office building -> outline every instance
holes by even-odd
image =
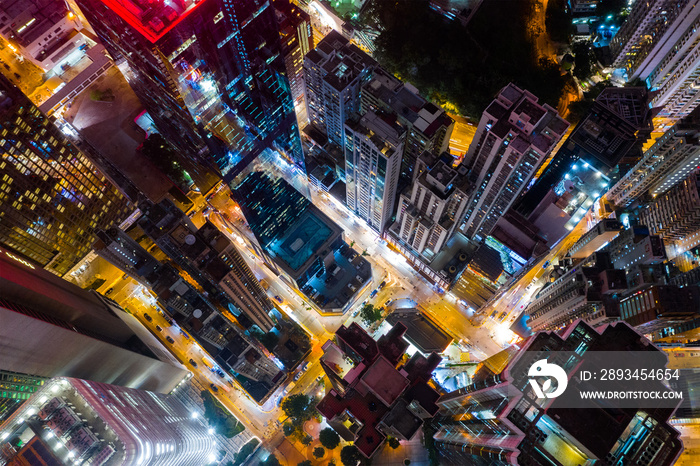
[[[645,88],[635,87],[618,88],[610,87],[603,90],[594,103],[592,108],[576,126],[533,185],[519,201],[516,210],[528,218],[555,187],[566,180],[567,173],[571,177],[573,168],[585,167],[586,164],[602,176],[606,176],[614,182],[641,158],[642,145],[650,135],[653,128],[651,111],[649,107],[649,94]],[[609,186],[600,184],[590,191],[597,191],[600,195]]]
[[[403,127],[406,133],[403,149],[401,172],[401,185],[406,185],[418,176],[413,171],[421,154],[425,151],[441,154],[448,150],[450,138],[454,126],[454,122],[443,109],[429,102],[421,96],[416,88],[407,83],[403,83],[392,75],[380,68],[376,68],[373,72],[371,78],[363,87],[361,91],[361,112],[366,113],[370,111],[377,113],[384,112],[394,114],[399,125]]]
[[[308,52],[314,48],[310,17],[305,11],[289,0],[275,0],[273,4],[276,14],[280,32],[281,53],[284,59],[286,74],[289,81],[291,95],[295,106],[305,105],[304,100],[305,89],[304,76],[304,58]]]
[[[658,196],[642,210],[639,216],[640,223],[647,225],[651,233],[660,237],[668,244],[685,239],[686,236],[696,233],[700,228],[700,170],[696,169],[686,178],[666,192]]]
[[[290,285],[298,289],[311,299],[322,312],[337,313],[347,310],[357,292],[371,281],[371,268],[369,263],[346,244],[342,237],[342,229],[333,222],[307,199],[281,178],[275,179],[262,172],[252,172],[233,190],[233,194],[271,267],[282,272],[281,278]]]
[[[106,465],[166,464],[181,465],[204,464],[216,458],[216,444],[203,419],[192,416],[184,404],[172,395],[166,395],[73,378],[58,377],[51,380],[26,403],[3,428],[2,436],[23,439],[24,447],[14,446],[3,450],[4,459],[13,464],[83,464]],[[49,461],[53,457],[60,461]]]
[[[552,282],[541,289],[523,312],[529,317],[527,324],[532,331],[551,330],[558,330],[567,326],[578,319],[582,319],[590,325],[597,325],[617,319],[617,310],[612,295],[627,289],[625,270],[614,269],[607,254],[599,252],[591,256],[577,265],[564,269],[554,269],[551,276]]]
[[[472,186],[468,179],[466,166],[461,165],[455,169],[442,158],[432,153],[427,152],[420,156],[421,163],[426,167],[417,177],[412,186],[410,191],[402,193],[399,198],[396,220],[389,231],[405,247],[426,261],[432,260],[457,231],[465,215]]]
[[[659,332],[668,327],[672,327],[686,321],[692,320],[698,317],[700,313],[700,287],[696,286],[652,285],[639,290],[629,296],[620,299],[620,318],[636,328],[639,333],[647,335]]]
[[[304,57],[304,68],[306,87],[307,111],[310,123],[327,136],[328,140],[343,148],[345,139],[345,121],[360,110],[360,92],[363,84],[370,79],[372,70],[378,66],[372,58],[333,29],[312,51]]]
[[[3,342],[3,356],[0,362],[1,370],[46,377],[66,376],[165,393],[169,392],[186,376],[186,370],[136,318],[112,301],[94,292],[89,292],[32,265],[5,250],[0,250],[0,322],[0,338]]]
[[[333,387],[318,404],[316,408],[344,440],[351,441],[365,457],[371,458],[389,436],[404,440],[411,440],[423,424],[424,420],[432,418],[438,408],[435,403],[440,395],[429,384],[433,372],[442,359],[434,352],[426,358],[417,352],[407,362],[404,355],[409,343],[402,338],[408,329],[401,323],[395,324],[390,331],[376,341],[355,322],[350,327],[341,326],[336,332],[335,341],[329,340],[323,346],[321,364]]]
[[[667,131],[645,152],[641,160],[609,190],[606,197],[611,202],[618,206],[626,207],[647,193],[656,196],[663,193],[688,176],[700,163],[700,114],[687,118],[677,123]]]
[[[537,97],[510,84],[501,90],[496,98],[483,113],[472,142],[463,162],[470,171],[470,177],[476,185],[461,229],[467,237],[484,239],[490,233],[502,213],[508,210],[519,195],[524,191],[542,163],[549,156],[570,125],[559,116],[556,110],[547,105],[539,105]]]
[[[0,370],[0,425],[2,425],[8,417],[45,384],[47,378],[9,371]]]
[[[223,306],[234,310],[236,316],[244,315],[251,323],[257,325],[264,331],[269,331],[275,325],[268,313],[274,308],[262,287],[234,245],[212,224],[208,222],[198,230],[187,216],[170,201],[165,200],[158,204],[143,204],[143,216],[138,222],[145,232],[170,258],[184,270],[214,299],[220,302]]]
[[[369,111],[356,121],[351,120],[345,123],[345,149],[346,201],[348,208],[362,219],[377,232],[382,233],[392,217],[396,198],[402,158],[404,131],[392,116],[386,114],[378,115]]]
[[[267,149],[278,147],[291,160],[303,168],[300,139],[284,65],[274,8],[269,2],[261,5],[252,0],[233,2],[221,0],[180,0],[167,3],[132,0],[121,2],[110,0],[77,0],[78,5],[114,60],[129,65],[129,83],[149,113],[160,133],[182,153],[178,161],[191,175],[197,184],[209,182],[199,166],[215,168],[220,174],[234,176]]]
[[[618,323],[594,329],[583,321],[573,322],[563,333],[541,332],[531,337],[518,347],[512,347],[484,361],[478,369],[470,385],[442,396],[437,402],[441,409],[433,421],[438,431],[433,435],[441,464],[492,466],[547,464],[653,464],[657,466],[670,466],[677,460],[683,448],[679,433],[668,424],[675,408],[664,407],[626,408],[594,406],[584,409],[572,408],[563,401],[565,397],[538,399],[529,382],[528,373],[534,362],[551,354],[546,362],[557,364],[565,371],[568,381],[566,391],[585,390],[585,383],[576,376],[581,367],[599,368],[596,352],[603,351],[641,354],[665,367],[666,356],[625,323]],[[659,380],[650,382],[649,390],[669,391]]]
[[[85,155],[69,142],[48,117],[41,113],[21,92],[0,75],[0,145],[5,155],[0,165],[0,245],[33,264],[62,276],[72,269],[89,251],[94,238],[94,231],[99,228],[107,228],[122,221],[129,215],[132,206]]]
[[[622,223],[615,219],[603,219],[580,238],[568,251],[567,256],[574,258],[581,259],[586,258],[601,248],[605,246],[618,235],[623,228]]]

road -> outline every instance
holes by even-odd
[[[21,61],[17,58],[19,55],[16,51],[17,49],[2,38],[0,38],[0,71],[14,84],[21,89],[24,94],[30,96],[44,82],[42,69],[38,67],[28,60]]]

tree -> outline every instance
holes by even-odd
[[[396,449],[400,447],[400,443],[398,439],[394,437],[389,437],[387,440],[388,445],[393,449]]]
[[[244,462],[248,457],[249,455],[253,453],[259,444],[259,440],[255,438],[251,438],[238,452],[235,456],[233,461],[229,462],[229,466],[238,466]]]
[[[325,428],[319,432],[319,440],[321,445],[327,449],[332,450],[338,446],[340,442],[340,436],[331,428]]]
[[[293,435],[297,432],[297,427],[291,423],[289,422],[285,422],[283,426],[283,431],[284,435],[288,437]]]
[[[313,440],[311,436],[309,434],[305,433],[300,440],[300,441],[303,445],[307,446],[311,444]]]
[[[573,72],[574,76],[580,80],[584,80],[590,77],[593,72],[593,67],[591,57],[591,52],[590,43],[586,42],[579,42],[574,45],[572,50],[575,56],[574,61],[575,66]]]
[[[141,153],[149,159],[176,184],[185,188],[189,187],[191,180],[184,170],[179,165],[176,161],[176,153],[170,144],[159,134],[156,133],[149,136],[144,142],[141,147]]]
[[[309,460],[305,460],[303,461],[298,463],[297,466],[313,466],[312,462]]]
[[[350,445],[344,447],[341,451],[340,455],[341,461],[344,466],[356,466],[361,459],[361,455],[358,449],[354,445]]]
[[[263,466],[280,466],[279,460],[278,460],[274,454],[270,454],[266,460],[260,463]]]
[[[282,409],[285,413],[291,419],[294,424],[300,425],[313,417],[314,413],[313,407],[311,406],[312,398],[303,394],[295,394],[284,399],[281,405]]]
[[[321,447],[316,447],[313,451],[313,456],[316,458],[322,458],[325,454],[325,449]]]
[[[245,430],[245,427],[232,416],[227,413],[223,407],[208,391],[204,390],[200,394],[202,398],[204,407],[204,416],[210,426],[219,434],[228,438],[232,438]]]
[[[382,316],[382,312],[381,308],[376,307],[368,303],[363,306],[360,312],[360,316],[363,322],[368,326],[380,320]]]

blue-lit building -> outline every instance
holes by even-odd
[[[159,132],[183,154],[182,163],[196,182],[207,183],[202,166],[213,169],[223,175],[239,172],[266,149],[280,150],[291,162],[303,168],[303,156],[293,103],[280,46],[279,29],[271,3],[254,0],[231,1],[227,0],[176,0],[169,2],[149,2],[145,0],[78,0],[77,3],[113,58],[128,65],[127,80],[152,117]]]
[[[290,283],[308,296],[322,309],[329,312],[345,309],[357,291],[366,285],[371,278],[371,269],[368,262],[354,251],[344,242],[341,229],[307,199],[281,178],[274,179],[264,173],[255,171],[246,176],[234,190],[233,196],[240,206],[249,225],[264,252],[284,274]]]

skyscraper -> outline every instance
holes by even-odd
[[[183,164],[197,175],[197,163],[215,167],[222,174],[237,173],[266,149],[277,146],[293,161],[303,168],[300,139],[288,82],[284,75],[284,67],[274,10],[270,3],[251,0],[232,2],[221,0],[179,0],[165,3],[142,0],[77,0],[79,6],[113,58],[127,63],[133,76],[129,83],[146,107],[160,132],[182,152]]]
[[[310,18],[308,14],[298,6],[289,0],[275,0],[273,4],[276,11],[280,32],[281,48],[292,97],[295,106],[304,104],[305,85],[304,80],[304,58],[309,51],[313,49],[313,41]]]
[[[547,464],[557,465],[578,464],[645,464],[659,466],[671,466],[683,450],[680,434],[668,422],[675,409],[666,407],[622,408],[608,404],[579,409],[565,406],[561,398],[538,399],[533,391],[528,372],[536,360],[549,356],[548,362],[559,365],[565,372],[568,380],[566,391],[585,389],[585,383],[576,376],[580,367],[596,357],[596,352],[622,352],[627,358],[631,354],[640,354],[664,368],[666,355],[623,322],[596,328],[578,320],[560,334],[543,332],[530,337],[519,349],[513,347],[484,361],[468,386],[443,396],[438,401],[440,410],[434,423],[438,429],[434,437],[441,464],[491,466]],[[667,387],[657,380],[645,385],[645,389],[667,391]],[[563,361],[575,351],[575,355]]]
[[[43,114],[16,88],[4,76],[0,76],[0,143],[3,153],[0,170],[0,244],[23,258],[60,276],[64,275],[88,253],[95,238],[93,232],[100,228],[107,228],[124,220],[132,209],[130,203],[90,161],[84,154],[69,142],[48,117]]]
[[[416,88],[407,83],[403,83],[392,75],[380,68],[376,68],[373,72],[370,80],[363,87],[361,93],[361,108],[362,114],[371,111],[378,113],[382,111],[394,114],[398,122],[406,131],[401,170],[402,184],[405,186],[418,176],[414,171],[418,158],[425,151],[441,154],[448,150],[450,138],[454,126],[454,122],[443,109],[421,97]]]
[[[186,370],[154,336],[129,313],[112,301],[94,292],[88,292],[44,270],[37,268],[0,248],[0,338],[3,342],[3,354],[0,360],[0,370],[46,377],[67,376],[166,393],[173,389],[186,375]]]
[[[700,169],[695,169],[689,176],[668,191],[660,195],[643,209],[639,215],[640,222],[648,226],[651,233],[659,236],[668,244],[685,238],[700,231]]]
[[[396,220],[390,231],[395,236],[399,238],[400,242],[425,261],[431,261],[458,230],[466,212],[472,186],[468,179],[466,166],[461,165],[454,169],[439,156],[426,151],[419,160],[428,167],[417,176],[409,192],[402,193],[399,198]]]
[[[369,111],[357,121],[348,121],[345,125],[345,151],[346,201],[348,208],[364,220],[377,232],[382,233],[393,215],[401,166],[405,130],[398,125],[393,115],[389,114],[378,115]]]
[[[360,92],[363,85],[371,76],[371,71],[379,65],[372,58],[335,31],[331,31],[304,59],[308,116],[311,123],[325,134],[331,142],[342,147],[345,139],[345,123],[348,118],[360,110]]]
[[[510,84],[501,90],[496,98],[483,113],[473,140],[463,162],[470,171],[470,177],[475,185],[462,230],[469,238],[485,238],[492,230],[501,214],[508,210],[518,196],[524,191],[542,163],[551,152],[567,130],[569,124],[558,115],[557,111],[548,105],[539,105],[534,95]]]
[[[607,199],[618,206],[627,206],[648,192],[651,196],[656,196],[668,190],[694,170],[700,163],[700,113],[695,118],[689,117],[675,124],[646,151],[639,162],[608,191]]]
[[[183,403],[173,396],[73,378],[53,378],[25,404],[3,428],[2,438],[16,437],[26,439],[35,451],[26,453],[26,448],[15,447],[3,449],[4,460],[23,459],[29,464],[103,464],[126,466],[141,464],[169,464],[178,465],[207,464],[215,459],[216,444],[204,421],[193,416]],[[40,463],[37,455],[46,459],[48,455],[55,456],[60,462]]]

